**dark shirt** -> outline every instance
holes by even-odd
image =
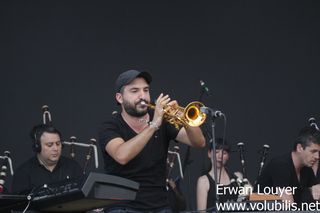
[[[291,152],[281,156],[273,159],[266,165],[261,174],[258,180],[258,184],[261,192],[261,190],[266,187],[297,187],[296,193],[293,195],[295,203],[307,202],[311,202],[313,201],[311,193],[309,187],[315,184],[315,176],[312,169],[308,167],[303,167],[300,172],[300,180],[299,182],[296,174],[295,169],[291,155]]]
[[[207,199],[207,209],[210,209],[215,206],[216,200],[216,184],[214,180],[211,176],[210,174],[206,174],[207,177],[209,181],[209,187]],[[219,202],[224,203],[222,202],[233,201],[237,201],[238,195],[234,193],[233,194],[229,193],[225,193],[227,194],[219,195]],[[224,185],[220,187],[222,188],[226,187],[230,188],[234,187],[238,187],[237,183],[233,182],[232,182],[228,185]],[[232,179],[236,180],[237,178],[234,174],[227,171],[228,177],[229,175],[230,180]]]
[[[34,188],[42,185],[64,180],[82,178],[82,170],[79,164],[75,161],[65,157],[61,156],[56,166],[52,172],[46,169],[39,161],[36,156],[31,158],[20,166],[15,172],[13,179],[12,186],[12,193],[27,193]]]
[[[317,166],[316,175],[316,183],[319,184],[320,182],[320,159]]]
[[[121,115],[117,113],[110,118],[109,121],[105,122],[99,135],[99,139],[100,147],[102,148],[105,168],[105,172],[108,174],[114,175],[130,179],[139,183],[140,187],[135,200],[128,202],[121,202],[116,206],[127,207],[138,210],[154,210],[169,206],[168,202],[166,186],[166,165],[167,153],[170,140],[175,139],[179,131],[166,122],[163,123],[159,130],[155,132],[148,142],[139,154],[125,165],[122,165],[116,162],[105,150],[106,143],[115,138],[122,138],[125,142],[137,135],[128,125],[123,119]]]

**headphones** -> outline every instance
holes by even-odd
[[[44,132],[52,133],[54,134],[58,134],[61,139],[61,134],[56,128],[51,125],[41,124],[42,125],[35,126],[33,129],[31,134],[30,135],[33,141],[32,148],[34,152],[39,153],[41,152],[42,146],[41,148],[41,143],[40,139]],[[62,144],[61,145],[63,148]]]
[[[35,152],[40,153],[41,151],[41,143],[40,139],[41,135],[39,138],[39,132],[37,131],[35,131],[33,141],[34,139],[32,147]]]

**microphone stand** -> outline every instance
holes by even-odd
[[[200,94],[199,101],[202,102],[203,96],[205,92],[203,88],[201,88]]]
[[[84,147],[93,148],[95,160],[95,168],[98,168],[99,166],[98,161],[98,157],[97,146],[94,144],[88,144],[76,142],[62,141],[62,144],[66,145],[70,145],[70,146],[72,145]]]
[[[215,132],[215,118],[217,118],[217,114],[210,108],[206,108],[208,109],[205,113],[211,116],[211,127],[212,153],[211,159],[212,159],[213,170],[214,174],[214,178],[216,185],[215,196],[216,200],[215,205],[216,203],[216,212],[220,212],[219,211],[217,207],[219,203],[219,197],[217,191],[218,180],[217,169],[216,149]],[[201,103],[202,101],[203,96],[206,91],[201,87],[200,95],[199,99]],[[205,124],[205,128],[208,129],[208,128]],[[209,97],[209,93],[205,93],[208,95]],[[201,84],[201,81],[200,82]]]
[[[268,153],[270,146],[266,144],[264,144],[263,147],[261,155],[259,168],[257,177],[254,183],[254,188],[256,188],[257,187],[258,181],[261,175],[262,170],[264,166]]]
[[[217,167],[216,150],[215,131],[215,118],[222,116],[225,117],[225,116],[221,111],[210,109],[212,108],[206,107],[201,107],[200,111],[206,113],[204,114],[210,115],[211,119],[211,123],[212,145],[212,155],[211,160],[212,158],[212,163],[214,175],[214,180],[216,184],[215,196],[216,200],[216,211],[218,211],[218,209],[217,207],[219,203],[219,197],[217,191],[218,191],[217,188],[218,182],[220,182],[220,180],[218,180]]]
[[[218,191],[217,188],[218,182],[217,167],[216,150],[215,132],[215,120],[216,116],[214,112],[211,110],[209,110],[209,114],[211,117],[211,122],[212,146],[212,155],[211,157],[213,166],[214,178],[216,185],[215,195],[216,201],[216,208],[219,202],[219,197],[217,191]],[[216,210],[217,211],[218,211],[217,207]]]

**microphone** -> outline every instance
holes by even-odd
[[[84,147],[90,148],[94,148],[93,149],[95,160],[95,167],[97,168],[99,167],[98,156],[97,146],[94,144],[93,143],[89,144],[88,144],[77,142],[62,141],[62,144],[65,145],[70,145],[70,146],[72,145]],[[96,139],[90,139],[92,141]]]
[[[2,194],[5,190],[4,186],[5,182],[5,179],[7,175],[8,166],[9,166],[11,174],[12,175],[13,175],[12,162],[11,163],[10,153],[9,151],[5,151],[4,154],[4,156],[0,156],[0,159],[3,159],[2,164],[0,168],[0,194]]]
[[[89,146],[88,153],[87,151],[86,159],[84,164],[83,173],[84,175],[86,172],[86,170],[87,168],[92,155],[93,149],[94,148],[92,147],[96,145],[96,139],[92,138],[90,140],[90,144],[93,145],[93,146]]]
[[[74,143],[76,142],[77,138],[75,136],[71,136],[70,139],[71,143],[70,148],[70,154],[71,158],[73,158],[74,160],[75,156],[75,150]]]
[[[10,172],[13,177],[14,173],[12,163],[12,161],[10,155],[10,151],[5,151],[4,154],[8,164],[10,171]]]
[[[231,178],[230,181],[230,185],[236,182],[237,181],[233,178]]]
[[[173,147],[173,151],[178,152],[179,152],[179,148],[180,150],[179,145],[178,147],[177,145]]]
[[[173,168],[174,166],[175,159],[177,159],[178,162],[180,175],[182,179],[184,178],[182,168],[180,156],[179,151],[179,146],[175,145],[177,146],[174,146],[172,151],[170,150],[168,150],[167,163],[167,183],[168,181],[170,176]]]
[[[315,129],[319,131],[319,128],[316,122],[315,118],[311,117],[310,119],[309,117],[309,121],[308,119],[310,126],[311,126],[315,128]]]
[[[200,80],[200,85],[203,90],[209,95],[211,94],[209,90],[209,89],[204,82],[205,81]]]
[[[168,175],[169,177],[172,167],[173,169],[175,158],[176,158],[176,154],[180,153],[179,152],[179,146],[174,146],[173,149],[173,151],[170,151],[169,149],[168,154],[169,154],[167,158],[167,164],[169,171],[168,170]]]
[[[50,124],[48,125],[52,124],[52,122],[51,115],[49,111],[49,107],[47,105],[43,105],[42,107],[43,115],[43,124]]]
[[[235,179],[236,183],[240,186],[243,186],[244,184],[242,179],[241,178],[237,177],[236,181]]]
[[[260,167],[258,173],[258,178],[261,174],[261,172],[263,167],[265,163],[266,158],[268,154],[268,152],[270,148],[271,147],[267,144],[264,144],[263,147],[261,155],[260,163]]]
[[[225,115],[219,110],[215,110],[211,108],[203,106],[204,107],[200,107],[200,111],[203,113],[211,115],[213,117],[220,117]]]
[[[236,145],[238,146],[238,150],[240,155],[240,161],[242,168],[243,178],[246,178],[245,162],[244,153],[244,143],[242,142],[240,142]]]
[[[3,164],[0,169],[0,193],[1,195],[4,191],[4,188],[5,180],[7,173],[6,174],[7,168],[5,164]]]
[[[243,166],[245,162],[243,154],[244,150],[244,143],[243,142],[239,142],[238,144],[237,142],[238,149],[240,156],[240,161]]]

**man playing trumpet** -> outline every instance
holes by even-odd
[[[170,99],[169,95],[160,94],[155,103],[154,110],[148,111],[148,103],[150,103],[149,85],[152,80],[150,73],[134,70],[129,70],[119,75],[115,84],[116,93],[115,97],[117,102],[121,107],[121,113],[114,114],[109,120],[104,123],[99,135],[100,146],[104,148],[104,155],[105,169],[106,173],[119,176],[130,179],[139,183],[140,188],[134,201],[126,202],[120,202],[106,210],[106,212],[147,212],[168,213],[172,212],[169,206],[166,187],[166,160],[170,140],[175,139],[190,146],[201,147],[205,147],[205,139],[199,127],[193,127],[186,125],[179,129],[176,128],[167,122],[163,122],[164,110],[165,107],[178,105],[176,101]]]

